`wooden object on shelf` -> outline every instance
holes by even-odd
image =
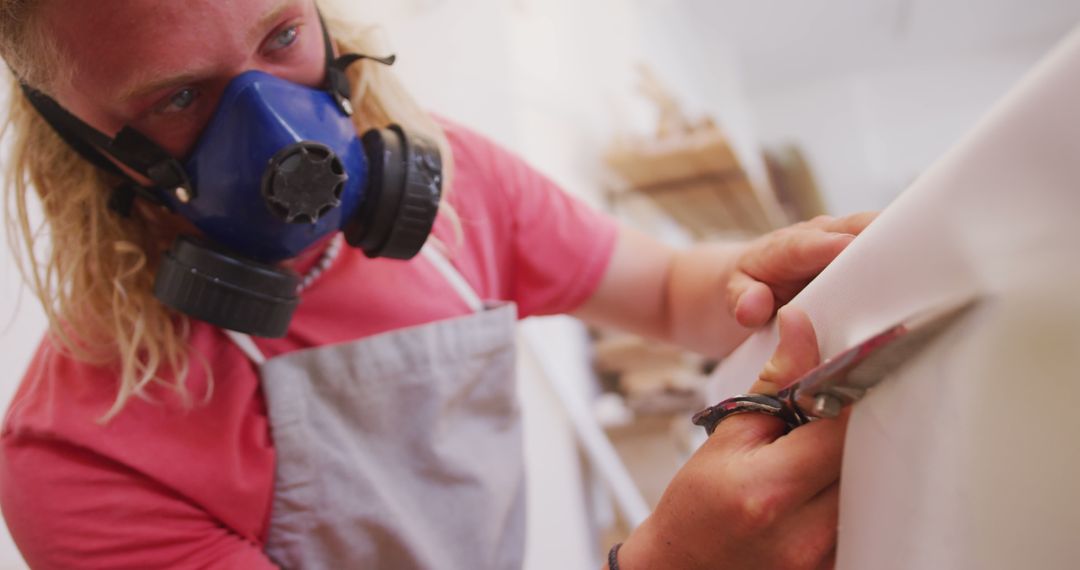
[[[594,343],[594,365],[601,376],[614,379],[617,391],[625,398],[627,407],[640,415],[696,411],[704,402],[702,392],[706,379],[706,360],[701,356],[677,347],[649,341],[633,335],[617,333],[605,333]]]
[[[676,100],[651,72],[643,66],[641,90],[658,107],[659,119],[655,135],[651,137],[626,137],[616,140],[604,158],[617,180],[608,196],[614,205],[627,200],[647,199],[686,230],[696,240],[759,235],[786,224],[788,220],[771,190],[754,188],[725,135],[710,117],[691,122],[685,117]]]
[[[787,144],[776,148],[764,150],[763,155],[770,181],[778,199],[790,219],[798,221],[807,220],[827,213],[827,208],[809,164],[800,148],[794,144]]]

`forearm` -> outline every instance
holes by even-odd
[[[604,278],[590,299],[573,314],[596,325],[614,327],[655,339],[680,345],[710,356],[723,356],[749,335],[747,329],[738,325],[731,313],[729,291],[737,257],[746,245],[734,243],[717,243],[696,245],[684,250],[677,250],[635,230],[623,227]]]

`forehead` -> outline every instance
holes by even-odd
[[[198,65],[230,65],[230,59],[241,56],[247,49],[248,36],[255,22],[289,4],[298,4],[300,0],[117,0],[88,2],[84,0],[49,0],[42,5],[39,21],[71,65],[72,82],[81,88],[107,91],[140,76]]]

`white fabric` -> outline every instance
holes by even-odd
[[[968,137],[906,191],[860,238],[792,302],[808,311],[816,326],[823,357],[834,354],[902,318],[943,301],[978,293],[984,300],[974,312],[856,405],[848,433],[841,486],[841,513],[837,569],[958,569],[1073,568],[1080,559],[1080,543],[1074,536],[1080,525],[1080,416],[1073,407],[1080,399],[1080,35],[1079,29],[1024,79]],[[753,336],[718,369],[710,388],[715,401],[747,389],[776,345],[775,329]]]
[[[356,341],[296,351],[270,359],[259,369],[276,455],[274,496],[265,550],[279,567],[298,570],[367,568],[471,570],[485,568],[520,568],[525,550],[525,486],[520,413],[514,378],[516,309],[513,304],[503,304],[482,312],[387,332]]]
[[[392,331],[346,343],[310,348],[267,359],[249,335],[226,330],[228,337],[258,366],[276,455],[274,496],[265,551],[281,568],[363,568],[428,569],[518,568],[523,563],[525,533],[525,494],[520,411],[514,378],[516,308],[511,302],[486,305],[453,266],[436,250],[425,247],[425,255],[473,311],[470,315]]]

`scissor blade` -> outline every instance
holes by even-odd
[[[867,389],[875,385],[921,351],[976,304],[977,298],[969,298],[959,302],[949,303],[916,314],[896,324],[829,359],[793,383],[787,388],[792,400],[809,413],[817,415],[815,403],[823,393],[836,399],[841,406],[849,404],[861,398]]]

